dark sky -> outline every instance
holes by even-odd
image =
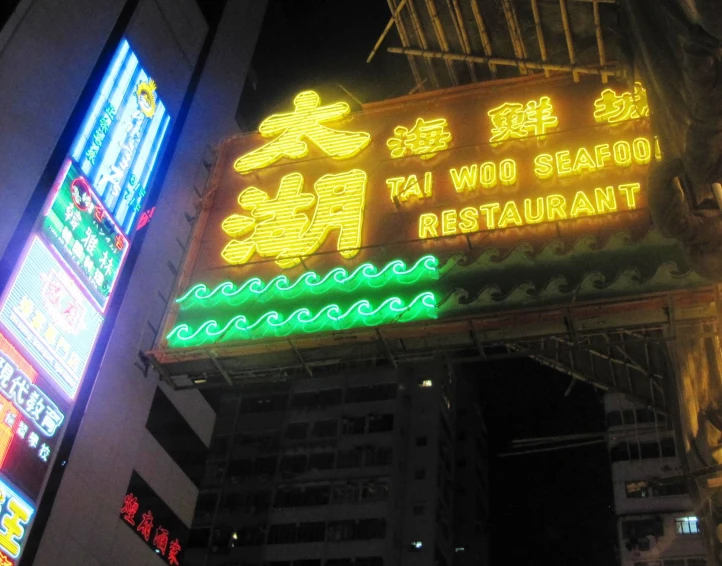
[[[587,385],[577,382],[568,397],[563,396],[570,379],[526,359],[464,368],[482,380],[483,403],[490,435],[491,533],[491,564],[575,566],[608,566],[616,563],[614,551],[615,538],[610,465],[604,445],[513,458],[498,458],[493,454],[508,451],[511,439],[601,431],[605,427],[600,395]],[[351,101],[338,84],[364,103],[406,94],[414,87],[406,58],[384,52],[386,46],[400,44],[393,30],[370,65],[364,62],[390,17],[386,0],[271,0],[253,61],[255,89],[246,87],[239,111],[249,129],[256,129],[259,121],[270,112],[289,107],[296,92],[313,87],[324,99]]]

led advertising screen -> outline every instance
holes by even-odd
[[[110,215],[106,213],[104,206],[91,187],[89,183],[79,172],[74,163],[67,161],[56,184],[54,197],[43,221],[42,232],[47,240],[71,268],[74,274],[80,280],[100,309],[104,311],[111,294],[128,250],[128,241]]]
[[[133,230],[136,219],[146,200],[148,185],[171,119],[156,92],[157,86],[142,66],[126,40],[123,39],[111,63],[71,150],[71,156],[102,200],[105,209],[118,223],[126,235]]]
[[[0,310],[0,323],[49,377],[55,386],[71,400],[75,397],[103,320],[91,302],[81,291],[66,265],[61,263],[39,237],[35,236],[19,271],[11,282],[4,302]]]

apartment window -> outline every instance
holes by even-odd
[[[686,563],[685,559],[672,559],[670,560],[665,560],[664,562],[664,566],[687,566]]]
[[[676,481],[666,484],[652,484],[646,481],[638,481],[634,482],[625,482],[626,498],[638,498],[662,496],[667,496],[682,495],[688,493],[687,487],[683,481]]]
[[[276,525],[272,525],[269,530],[268,540],[268,544],[289,544],[297,542],[297,535],[298,527],[294,524],[278,524]]]
[[[312,432],[312,436],[318,438],[323,438],[332,437],[336,436],[338,427],[338,421],[335,419],[331,420],[327,420],[319,421],[314,424]]]
[[[375,433],[392,431],[394,427],[394,414],[384,414],[382,415],[371,415],[369,418],[369,422],[368,433]]]
[[[321,560],[319,559],[304,559],[302,560],[296,560],[293,562],[293,566],[321,566]]]
[[[385,538],[386,522],[382,517],[377,519],[371,519],[336,521],[329,522],[327,530],[329,541],[362,540],[367,540],[381,538]]]
[[[276,470],[277,458],[273,457],[266,457],[262,458],[258,458],[254,461],[253,468],[255,474],[260,475],[273,475]]]
[[[354,566],[383,566],[383,557],[356,557]]]
[[[420,379],[418,383],[420,388],[421,387],[425,388],[429,387],[433,387],[433,381],[430,379]]]
[[[392,399],[396,398],[397,386],[396,382],[395,383],[382,384],[368,386],[352,387],[347,389],[345,401],[347,403],[374,401],[378,401]]]
[[[308,469],[311,470],[315,469],[318,470],[326,470],[334,468],[335,458],[335,454],[332,452],[327,452],[323,453],[309,454]]]
[[[427,446],[428,440],[429,439],[425,436],[420,436],[416,438],[416,446],[418,447]]]
[[[327,559],[324,566],[353,566],[353,562],[351,558],[338,558],[334,559]]]
[[[314,522],[310,523],[303,523],[299,525],[298,532],[298,542],[302,543],[321,542],[325,540],[326,526],[324,522]]]
[[[360,483],[360,501],[377,500],[384,500],[388,498],[389,492],[389,484],[387,480],[383,479],[373,479]]]
[[[306,468],[306,455],[293,455],[291,456],[285,456],[281,459],[280,470],[281,473],[303,473]]]
[[[391,447],[370,447],[366,453],[366,459],[365,466],[377,466],[390,465],[392,461],[392,451]]]
[[[414,473],[414,479],[417,480],[421,480],[425,479],[426,475],[426,470],[424,469],[416,469]]]
[[[705,558],[689,558],[687,562],[687,566],[707,566],[708,562]]]
[[[664,528],[662,518],[658,516],[652,518],[640,519],[623,521],[622,526],[622,535],[624,539],[634,540],[649,536],[659,537],[664,535]]]
[[[208,455],[208,449],[203,442],[160,388],[156,388],[152,404],[146,424],[146,428],[164,450],[195,485],[199,487],[205,473],[205,462]]]
[[[363,434],[365,431],[365,417],[361,416],[362,417],[343,417],[342,424],[342,431],[344,435],[354,435]]]
[[[285,432],[285,437],[289,439],[305,439],[307,434],[308,424],[307,422],[301,422],[297,423],[291,423],[287,425]]]
[[[424,505],[414,505],[412,509],[413,515],[417,516],[424,515],[425,511],[425,509]]]
[[[280,411],[285,409],[288,398],[284,393],[280,395],[270,395],[259,397],[244,398],[241,403],[241,412],[246,413]]]
[[[358,447],[354,449],[339,451],[337,456],[336,467],[338,469],[358,467],[362,466],[363,453],[362,448]]]
[[[688,517],[675,518],[675,529],[677,534],[684,535],[691,535],[700,533],[698,519],[696,516],[686,516]]]

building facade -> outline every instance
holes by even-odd
[[[0,17],[0,208],[4,216],[0,228],[0,283],[7,306],[34,249],[46,249],[47,262],[35,261],[45,299],[50,288],[43,270],[52,262],[66,295],[77,300],[63,311],[87,314],[77,327],[87,331],[94,320],[93,334],[80,336],[85,358],[67,358],[68,372],[56,365],[59,348],[42,357],[38,345],[10,327],[22,309],[4,309],[2,350],[20,380],[14,392],[4,391],[2,440],[7,456],[0,467],[4,524],[10,525],[1,550],[4,563],[71,565],[184,563],[186,540],[198,494],[198,461],[204,461],[216,415],[197,390],[178,393],[162,384],[141,353],[154,343],[190,232],[218,139],[239,132],[235,116],[266,3],[255,0],[223,2],[144,0],[73,1],[21,0],[4,4]],[[80,212],[93,212],[103,234],[116,229],[115,248],[125,254],[114,267],[112,284],[90,263],[72,263],[81,256],[90,262],[93,250],[71,238],[74,226],[57,233],[74,243],[67,256],[44,228],[65,188],[73,201],[54,220],[74,223]],[[44,404],[63,414],[45,431],[54,443],[36,432],[25,394],[37,390]],[[96,177],[93,166],[115,151],[117,159]],[[41,339],[57,339],[57,330],[48,326]],[[113,175],[122,173],[127,183],[121,193]],[[19,469],[32,449],[35,460]],[[59,388],[65,375],[77,378]],[[19,298],[26,307],[31,290]],[[33,317],[38,326],[51,318]]]
[[[388,365],[336,370],[312,377],[233,389],[220,398],[218,417],[186,557],[188,564],[211,566],[250,564],[271,564],[275,566],[371,566],[413,564],[442,565],[487,563],[484,542],[487,507],[484,487],[486,471],[484,426],[475,395],[458,396],[463,390],[446,367],[440,364],[397,369]]]
[[[605,394],[605,404],[619,542],[620,559],[622,566],[703,566],[707,564],[705,547],[699,523],[689,491],[689,483],[684,475],[676,450],[671,421],[641,405],[633,403],[622,394]]]

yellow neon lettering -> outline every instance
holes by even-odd
[[[457,213],[455,209],[450,209],[442,212],[441,216],[442,230],[442,235],[449,235],[456,234],[457,220]]]
[[[597,211],[600,215],[606,212],[614,212],[617,210],[616,197],[614,191],[614,187],[609,186],[604,189],[600,188],[595,188],[595,198]]]
[[[651,160],[651,148],[648,139],[639,137],[632,141],[632,150],[635,162],[639,164],[648,164]]]
[[[631,165],[632,159],[632,154],[631,149],[628,142],[624,141],[618,141],[613,146],[613,152],[615,164],[621,167],[626,167]]]
[[[623,184],[618,187],[619,191],[623,193],[626,197],[627,205],[629,210],[634,210],[636,207],[636,193],[640,192],[640,183],[630,183],[628,184]]]
[[[572,169],[575,174],[580,174],[586,171],[589,172],[593,172],[597,169],[595,161],[585,147],[580,147],[577,153]]]
[[[391,200],[394,201],[398,198],[399,194],[399,190],[405,179],[404,177],[396,177],[392,178],[386,179],[386,183],[390,191]]]
[[[571,166],[570,151],[560,151],[555,154],[557,170],[559,177],[564,177],[570,175],[572,172]]]
[[[465,233],[478,231],[479,227],[479,211],[473,207],[468,207],[463,209],[459,213],[459,217],[460,221],[458,227],[462,233]]]
[[[251,186],[240,193],[238,201],[243,209],[251,212],[250,217],[235,214],[226,218],[222,224],[223,231],[233,238],[222,251],[222,256],[230,264],[244,264],[256,253],[262,257],[275,258],[277,264],[284,269],[298,265],[302,259],[318,250],[332,231],[339,230],[337,248],[342,257],[349,259],[357,254],[360,248],[367,177],[366,172],[356,169],[345,173],[324,175],[314,185],[315,195],[302,192],[304,180],[300,173],[292,173],[282,178],[276,198],[271,199],[267,193]],[[316,205],[313,217],[310,221],[304,211],[310,209],[315,201]],[[234,239],[248,235],[245,240]]]
[[[320,97],[316,92],[311,90],[299,93],[294,99],[294,111],[289,113],[275,114],[265,119],[259,126],[259,133],[266,138],[277,136],[274,140],[238,158],[233,165],[237,172],[244,174],[270,165],[282,158],[299,159],[306,156],[309,151],[307,140],[311,142],[326,155],[338,159],[346,159],[354,156],[367,146],[371,138],[367,132],[352,132],[328,128],[324,123],[337,121],[350,114],[350,108],[346,102],[339,102],[325,106],[320,106]]]
[[[433,213],[426,213],[419,216],[419,238],[424,239],[432,237],[438,237],[438,227],[439,221],[437,215]]]
[[[482,188],[489,189],[494,187],[497,183],[496,178],[496,167],[495,163],[491,162],[486,162],[480,165],[480,171],[479,175]]]
[[[474,164],[470,166],[463,166],[458,170],[454,168],[450,169],[450,174],[455,190],[460,193],[466,191],[470,191],[476,188],[477,180],[477,165]]]
[[[399,196],[400,200],[403,202],[407,201],[410,196],[415,196],[419,199],[423,199],[424,197],[416,175],[414,174],[407,177],[403,188]]]
[[[424,177],[424,197],[428,198],[432,196],[433,190],[433,177],[432,172],[425,172]]]
[[[658,136],[654,136],[654,150],[655,160],[660,161],[662,160],[662,153],[660,145]]]
[[[540,139],[544,139],[548,130],[555,129],[558,125],[558,118],[552,114],[553,110],[549,96],[542,96],[538,102],[533,100],[529,101],[524,105],[520,103],[512,103],[506,102],[499,106],[488,111],[487,113],[491,119],[492,125],[490,141],[494,146],[511,139],[521,139],[536,135]]]
[[[17,557],[20,551],[20,542],[25,532],[25,526],[29,522],[31,511],[23,502],[14,497],[9,497],[7,508],[0,521],[0,548],[4,549],[10,556]],[[7,497],[3,493],[2,499],[4,502]]]
[[[594,147],[596,164],[598,169],[602,168],[611,160],[612,156],[610,151],[609,144],[599,144]]]
[[[594,105],[595,109],[594,116],[596,121],[600,123],[606,122],[614,124],[624,121],[649,116],[649,110],[646,91],[639,82],[635,82],[633,92],[624,92],[618,96],[612,89],[607,89],[603,90],[599,98],[595,100]]]
[[[554,173],[553,160],[553,156],[549,154],[538,154],[534,160],[534,172],[537,177],[541,179],[548,179],[552,177]]]
[[[491,204],[481,205],[479,208],[481,213],[484,215],[487,229],[494,229],[496,226],[496,219],[495,215],[500,209],[500,205],[497,203],[489,203]]]
[[[567,217],[566,210],[566,199],[561,195],[548,195],[546,198],[547,218],[550,222],[557,218],[564,219]]]
[[[529,224],[536,224],[542,222],[544,219],[544,197],[536,197],[536,213],[532,213],[532,199],[524,199],[524,215],[525,221]]]
[[[517,207],[514,201],[507,201],[499,218],[498,223],[499,228],[504,228],[510,225],[521,226],[523,223]]]
[[[448,148],[448,144],[453,137],[447,129],[448,124],[446,119],[442,118],[427,121],[418,117],[414,126],[410,129],[403,126],[394,127],[395,136],[387,140],[387,145],[393,158],[399,158],[409,155],[417,155],[424,159],[431,159],[439,152]]]
[[[593,205],[587,196],[583,191],[578,191],[575,195],[570,212],[570,217],[575,218],[583,214],[590,215],[596,214],[596,211]]]
[[[499,166],[500,170],[499,178],[500,178],[502,184],[507,186],[515,184],[517,180],[517,167],[516,162],[512,159],[506,159],[501,161]]]

